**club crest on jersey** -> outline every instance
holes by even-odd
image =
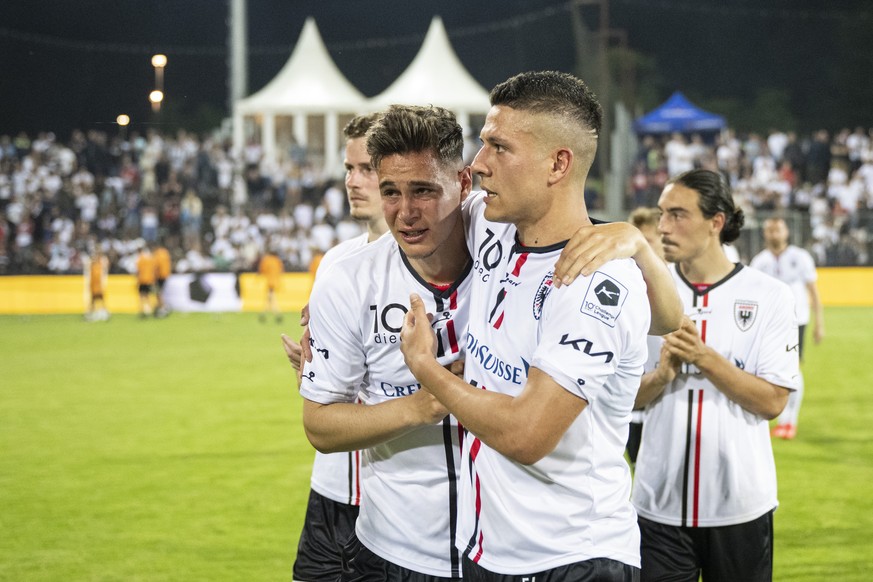
[[[580,311],[600,321],[613,328],[628,294],[627,288],[617,280],[597,270],[592,276],[581,307]]]
[[[739,300],[735,302],[734,315],[735,322],[740,330],[745,332],[751,328],[756,318],[758,308],[758,304],[756,302]]]
[[[535,295],[533,303],[533,316],[535,320],[539,320],[541,317],[544,304],[545,301],[553,287],[553,282],[554,272],[551,271],[546,274],[539,287]]]

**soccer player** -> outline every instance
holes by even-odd
[[[109,267],[108,259],[101,249],[99,243],[95,243],[95,249],[91,257],[86,257],[83,263],[85,280],[86,295],[88,296],[88,310],[84,318],[89,321],[105,321],[109,319],[109,313],[106,307],[105,292]]]
[[[294,580],[299,582],[338,579],[342,570],[342,549],[353,533],[361,499],[360,480],[360,450],[327,454],[316,451],[311,477],[311,490],[293,569]],[[336,245],[323,256],[315,274],[315,281],[338,259],[376,240],[388,230],[383,214],[377,176],[367,152],[365,135],[378,114],[356,116],[344,128],[346,143],[344,166],[346,170],[345,184],[352,217],[366,226],[366,233]],[[283,333],[282,340],[286,353],[295,368],[299,369],[301,346]],[[307,306],[300,324],[306,325],[309,319]]]
[[[491,93],[491,107],[480,135],[484,143],[472,164],[485,192],[469,198],[468,247],[473,257],[474,273],[466,347],[464,382],[444,369],[433,354],[440,344],[425,313],[433,310],[415,293],[403,327],[401,348],[406,362],[424,389],[434,394],[465,428],[457,541],[466,580],[634,580],[639,574],[639,534],[630,497],[630,470],[623,456],[633,403],[646,355],[645,337],[650,328],[649,302],[643,276],[633,260],[611,260],[570,284],[556,288],[553,264],[567,241],[580,227],[591,224],[583,197],[601,126],[601,109],[592,93],[579,79],[561,72],[522,73],[496,86]],[[653,267],[668,283],[660,299],[674,306],[671,329],[677,328],[681,310],[667,269],[634,228],[640,244],[638,260]]]
[[[266,322],[267,314],[270,313],[274,316],[277,323],[282,322],[282,316],[277,304],[276,293],[280,286],[282,273],[284,272],[284,267],[281,259],[272,247],[270,240],[267,240],[265,253],[260,259],[258,265],[258,273],[265,278],[266,288],[265,306],[259,318],[262,322]]]
[[[420,582],[460,579],[460,559],[452,547],[459,472],[459,427],[427,391],[420,391],[399,350],[400,330],[410,289],[416,289],[425,296],[429,308],[440,316],[433,324],[441,339],[438,357],[443,366],[457,360],[461,352],[461,334],[466,327],[466,303],[458,300],[471,284],[472,264],[466,249],[460,203],[470,191],[472,178],[461,157],[463,142],[462,130],[451,113],[443,109],[393,106],[374,123],[367,135],[369,154],[377,171],[386,222],[393,236],[384,237],[336,260],[331,268],[317,277],[310,301],[312,361],[304,364],[301,389],[304,400],[303,423],[310,441],[321,452],[362,450],[361,477],[361,507],[353,536],[345,548],[342,580],[408,580]]]
[[[766,248],[752,259],[750,266],[787,283],[794,293],[799,329],[799,356],[802,362],[805,331],[810,319],[811,310],[814,317],[813,337],[816,344],[820,343],[825,334],[823,309],[816,282],[817,278],[814,261],[810,253],[799,247],[789,244],[789,231],[784,219],[777,217],[764,220],[763,233]],[[796,436],[799,414],[804,388],[802,372],[797,390],[792,392],[785,408],[778,418],[771,435],[785,439],[792,439]]]
[[[140,318],[144,318],[153,313],[154,308],[151,301],[151,297],[154,292],[157,270],[156,262],[152,250],[153,243],[149,243],[141,249],[136,262],[138,289],[140,308],[139,312]]]
[[[156,298],[156,302],[155,313],[156,317],[165,317],[169,312],[165,306],[163,300],[163,292],[166,281],[172,273],[172,263],[170,254],[168,250],[165,246],[161,245],[154,250],[154,257],[156,265],[156,286],[155,290]]]
[[[640,231],[648,243],[659,257],[663,259],[663,247],[658,230],[658,224],[660,217],[660,210],[656,208],[640,207],[631,212],[628,220]],[[634,410],[632,414],[632,420],[629,427],[629,435],[626,448],[628,457],[633,467],[636,461],[642,433],[644,414],[643,410]],[[643,370],[650,371],[658,365],[660,351],[663,339],[661,335],[647,335],[647,343],[648,359]]]
[[[640,517],[642,568],[642,580],[697,581],[701,573],[706,581],[764,581],[772,578],[773,540],[773,513],[777,505],[776,474],[767,422],[781,412],[799,379],[797,333],[793,294],[785,284],[748,267],[728,261],[721,244],[737,239],[743,223],[743,211],[735,206],[729,187],[719,174],[705,170],[693,170],[669,180],[658,201],[662,214],[659,224],[666,259],[673,264],[672,271],[687,314],[679,331],[665,336],[658,367],[643,377],[636,406],[647,406],[632,498]]]

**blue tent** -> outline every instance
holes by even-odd
[[[677,91],[661,106],[636,120],[634,124],[636,132],[640,134],[665,133],[678,132],[682,133],[713,132],[723,129],[726,125],[724,117],[703,110],[690,103],[682,93]]]

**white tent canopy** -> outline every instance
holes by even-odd
[[[259,91],[237,102],[234,108],[234,146],[240,152],[244,141],[244,117],[262,116],[261,141],[265,158],[276,161],[276,116],[293,116],[293,134],[297,145],[308,146],[308,115],[324,115],[324,140],[325,168],[333,168],[338,165],[339,135],[338,119],[341,113],[356,114],[367,108],[365,96],[352,85],[339,70],[326,49],[314,19],[308,16],[298,41],[289,59],[277,75]]]
[[[370,99],[367,106],[371,110],[380,110],[392,104],[433,105],[443,107],[452,111],[457,115],[459,122],[465,129],[469,128],[469,114],[486,114],[490,107],[488,92],[471,76],[457,56],[450,43],[442,19],[436,15],[432,20],[421,48],[409,66],[386,90]]]

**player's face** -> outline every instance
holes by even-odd
[[[483,144],[472,164],[471,169],[481,177],[481,188],[487,192],[485,216],[489,220],[520,225],[535,220],[544,213],[544,198],[542,190],[548,171],[550,159],[536,137],[536,119],[531,114],[503,106],[493,106],[489,112],[480,134]]]
[[[662,213],[658,226],[665,258],[669,262],[688,262],[703,254],[711,244],[719,244],[718,233],[713,224],[713,219],[706,219],[699,207],[699,193],[678,183],[666,185],[659,199],[658,206]]]
[[[772,249],[780,249],[788,245],[789,232],[787,226],[783,220],[779,219],[769,219],[764,222],[763,233],[766,246]]]
[[[344,162],[346,170],[345,182],[350,208],[350,215],[357,220],[368,221],[378,217],[382,214],[382,208],[377,175],[371,164],[369,155],[366,149],[366,141],[364,137],[348,139],[346,147],[346,156]]]
[[[418,152],[403,155],[395,154],[382,159],[378,173],[384,215],[390,230],[404,252],[409,258],[420,260],[432,257],[451,236],[465,236],[460,205],[469,192],[471,185],[471,175],[468,167],[460,171],[443,164],[429,152]]]

